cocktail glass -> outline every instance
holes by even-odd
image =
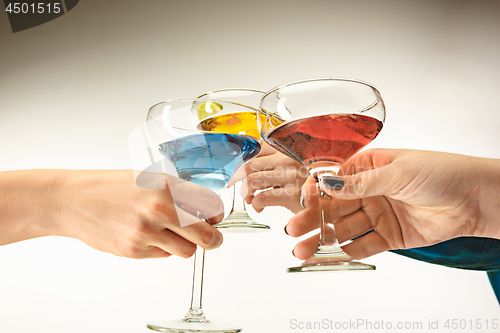
[[[200,129],[198,115],[193,110],[193,105],[198,103],[214,103],[210,100],[192,99],[188,100],[171,100],[156,104],[150,108],[145,126],[143,126],[143,133],[147,138],[148,146],[151,157],[152,166],[143,170],[150,174],[154,166],[160,165],[163,172],[176,176],[186,181],[193,182],[208,188],[219,194],[227,187],[234,172],[246,162],[257,156],[260,150],[260,145],[252,138],[246,135],[208,132]],[[202,309],[202,295],[205,251],[199,246],[194,256],[194,267],[191,306],[184,319],[178,321],[150,323],[146,327],[161,332],[240,332],[241,328],[235,325],[213,322],[206,319]],[[247,107],[233,103],[217,101],[227,112],[235,112],[254,111]],[[138,179],[142,177],[139,173]],[[207,223],[201,221],[197,223]]]
[[[385,106],[378,90],[369,83],[350,79],[320,78],[289,83],[270,90],[263,96],[259,110],[258,125],[265,141],[276,149],[303,164],[315,179],[319,195],[319,218],[321,222],[319,245],[314,255],[299,266],[288,268],[288,272],[302,272],[348,270],[374,270],[375,266],[355,261],[343,251],[339,244],[335,232],[332,199],[324,193],[319,185],[322,178],[326,176],[336,176],[343,163],[375,138],[379,133],[385,120]]]
[[[251,107],[254,111],[247,111],[235,113],[229,113],[223,112],[222,105],[201,103],[195,106],[203,129],[209,131],[224,133],[243,134],[251,136],[261,141],[261,136],[257,126],[257,110],[260,104],[261,99],[265,92],[259,90],[243,88],[230,88],[211,91],[198,96],[198,98],[206,98],[231,102]],[[256,222],[247,212],[245,202],[240,192],[243,181],[237,181],[233,187],[233,198],[232,207],[229,215],[219,224],[219,228],[236,228],[248,230],[262,230],[271,229],[268,225]]]

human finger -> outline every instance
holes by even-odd
[[[160,248],[155,246],[150,246],[144,251],[144,255],[138,258],[151,258],[149,259],[158,258],[166,258],[172,256],[172,254],[168,252],[167,252]]]
[[[293,237],[298,237],[303,235],[307,233],[320,227],[321,225],[318,212],[316,207],[308,208],[301,211],[295,215],[290,219],[288,223],[285,227],[285,232],[289,235]]]
[[[264,141],[262,140],[260,141],[261,149],[258,156],[261,157],[265,156],[272,155],[278,152],[278,151]]]
[[[370,149],[365,151],[360,152],[352,156],[343,164],[338,172],[339,176],[350,175],[374,169],[380,168],[384,166],[389,165],[397,159],[400,155],[407,150],[383,149]]]
[[[241,191],[241,195],[245,198],[252,197],[256,191],[271,188],[277,188],[291,186],[295,186],[296,188],[300,188],[304,180],[300,176],[295,168],[284,168],[280,167],[273,170],[253,173],[248,176],[242,186]]]
[[[256,212],[261,212],[265,207],[272,206],[280,206],[286,208],[294,213],[298,213],[304,209],[300,203],[300,189],[292,185],[285,186],[285,187],[267,190],[259,193],[252,198],[251,203]]]
[[[395,167],[393,163],[401,153],[397,150],[374,149],[355,155],[344,164],[337,176],[319,175],[319,182],[323,191],[329,195],[345,199],[355,199],[380,195],[389,195],[397,192],[400,187],[404,184],[405,175],[402,170]]]
[[[373,229],[372,223],[366,213],[362,210],[358,210],[351,214],[343,216],[335,221],[335,227],[336,233],[339,243],[342,243],[346,241],[362,235],[369,231]]]
[[[176,206],[175,209],[175,213],[170,212],[164,215],[164,219],[159,222],[164,228],[169,230],[181,237],[192,243],[200,246],[207,250],[213,249],[219,247],[223,240],[222,233],[205,221],[200,218],[189,213]]]
[[[151,251],[155,248],[161,249],[163,251],[180,257],[187,258],[191,257],[196,251],[197,245],[183,237],[172,231],[167,229],[163,229],[163,230],[155,234],[154,238],[151,240],[150,251]]]
[[[318,205],[318,195],[319,195],[317,183],[314,177],[313,176],[309,176],[304,183],[302,187],[302,199],[303,197],[302,203],[305,208],[312,207]]]
[[[228,185],[230,186],[237,181],[245,179],[249,175],[253,173],[258,172],[269,170],[273,170],[278,165],[279,161],[277,161],[273,154],[268,156],[265,156],[256,158],[248,162],[237,170],[233,176],[231,183]]]
[[[318,247],[320,236],[318,233],[296,244],[292,252],[294,256],[300,259],[305,260],[309,258],[314,254]],[[331,227],[327,226],[325,230],[326,234],[334,233],[334,231]]]
[[[170,176],[168,184],[169,193],[166,194],[167,198],[169,194],[176,205],[182,207],[187,211],[194,212],[195,210],[198,214],[202,214],[204,220],[211,224],[215,224],[221,222],[224,217],[224,206],[220,197],[214,192],[200,185],[191,182],[187,182],[175,177]]]
[[[362,203],[361,199],[345,200],[333,197],[329,199],[331,199],[331,203],[333,211],[333,216],[336,218],[353,213],[362,207]],[[319,192],[318,186],[314,178],[315,177],[310,176],[306,181],[302,187],[302,203],[303,207],[307,208],[316,207],[319,202]],[[319,211],[318,214],[319,217]]]
[[[373,231],[361,237],[357,238],[350,243],[343,246],[344,251],[356,260],[360,260],[368,257],[391,249],[391,248],[385,239],[376,231]]]
[[[292,252],[295,257],[302,260],[305,260],[311,257],[315,252],[318,247],[319,241],[319,234],[310,237],[297,243],[293,249]]]
[[[222,221],[224,214],[224,208],[222,200],[217,194],[205,187],[191,182],[186,181],[178,177],[162,173],[146,172],[141,172],[136,180],[136,184],[143,188],[148,189],[145,193],[149,196],[155,198],[154,206],[165,206],[166,210],[173,209],[173,205],[181,206],[190,211],[195,211],[203,214],[207,222],[214,224]]]
[[[110,252],[120,256],[136,259],[157,258],[164,258],[172,256],[172,254],[168,252],[161,248],[154,245],[141,246],[137,246],[131,243],[122,246],[119,252]]]
[[[236,171],[229,185],[230,186],[236,182],[244,179],[250,174],[264,171],[268,171],[273,170],[278,167],[285,168],[289,167],[293,167],[298,169],[302,168],[304,171],[303,173],[307,175],[306,169],[302,167],[299,163],[292,159],[280,153],[276,153],[274,154],[261,157],[258,157],[247,163]]]

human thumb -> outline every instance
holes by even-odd
[[[327,175],[319,177],[321,189],[328,195],[342,199],[356,199],[375,196],[392,194],[392,187],[391,164],[378,168],[350,175],[336,176]]]

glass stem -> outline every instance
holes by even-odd
[[[204,267],[205,251],[202,247],[198,246],[194,255],[194,262],[193,279],[192,292],[191,305],[190,309],[186,315],[183,321],[194,322],[206,322],[208,321],[205,316],[202,309],[202,301],[203,279]]]
[[[316,176],[316,184],[319,195],[319,203],[321,223],[320,236],[318,248],[315,254],[320,256],[337,257],[339,261],[348,261],[351,259],[341,248],[337,238],[334,226],[334,222],[337,218],[333,214],[333,204],[330,196],[323,192],[320,185],[321,177],[324,176],[336,176],[336,173],[324,172]]]
[[[234,213],[245,212],[246,210],[245,203],[243,198],[239,193],[241,192],[241,188],[243,181],[238,181],[233,187],[233,201],[232,208],[230,214]]]

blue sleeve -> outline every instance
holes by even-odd
[[[496,296],[500,304],[500,240],[496,239],[473,237],[460,237],[426,247],[403,250],[392,250],[394,253],[418,260],[454,268],[487,271],[489,279]]]

